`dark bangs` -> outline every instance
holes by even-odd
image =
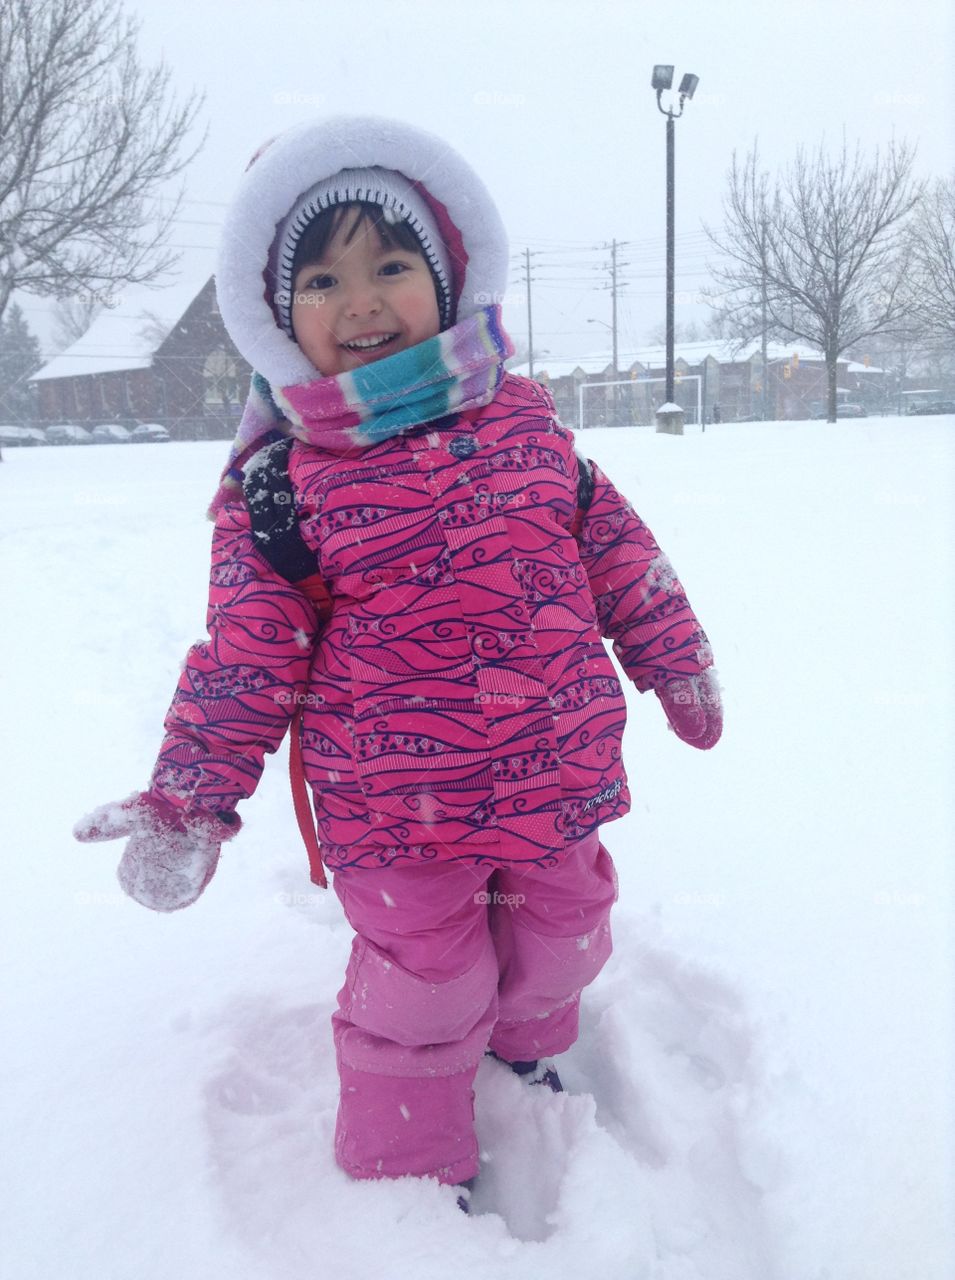
[[[359,211],[360,215],[348,232],[345,243],[351,243],[362,224],[366,223],[376,231],[385,249],[398,249],[415,253],[423,257],[420,241],[408,222],[403,220],[392,224],[385,219],[381,205],[363,201],[338,204],[322,211],[306,228],[296,246],[293,263],[292,278],[294,282],[301,268],[320,261],[327,247],[345,220],[352,216],[353,211]]]

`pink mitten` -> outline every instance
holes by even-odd
[[[719,683],[713,666],[692,677],[672,679],[655,689],[673,731],[684,741],[702,750],[711,748],[719,741],[722,730],[722,707]]]
[[[117,873],[122,889],[140,904],[157,911],[170,912],[192,905],[210,881],[218,863],[221,843],[233,837],[241,827],[241,819],[234,813],[217,814],[205,811],[182,810],[150,792],[134,793],[123,801],[99,807],[76,824],[72,833],[80,842],[97,842],[129,837]]]

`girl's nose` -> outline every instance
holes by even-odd
[[[371,284],[365,284],[352,287],[346,298],[346,314],[350,317],[357,317],[376,314],[382,309],[381,297],[377,288]]]

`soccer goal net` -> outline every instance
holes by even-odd
[[[601,426],[656,426],[656,410],[665,402],[666,377],[660,377],[581,383],[578,392],[578,429]],[[674,385],[675,400],[684,410],[685,423],[700,424],[702,417],[702,375],[683,375]]]

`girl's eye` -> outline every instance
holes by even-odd
[[[407,264],[396,260],[387,263],[382,266],[381,271],[393,274],[402,273],[411,269]],[[390,268],[395,268],[395,271],[391,271]]]
[[[311,275],[301,283],[301,289],[317,289],[320,293],[324,293],[326,289],[330,289],[335,282],[334,275]]]

